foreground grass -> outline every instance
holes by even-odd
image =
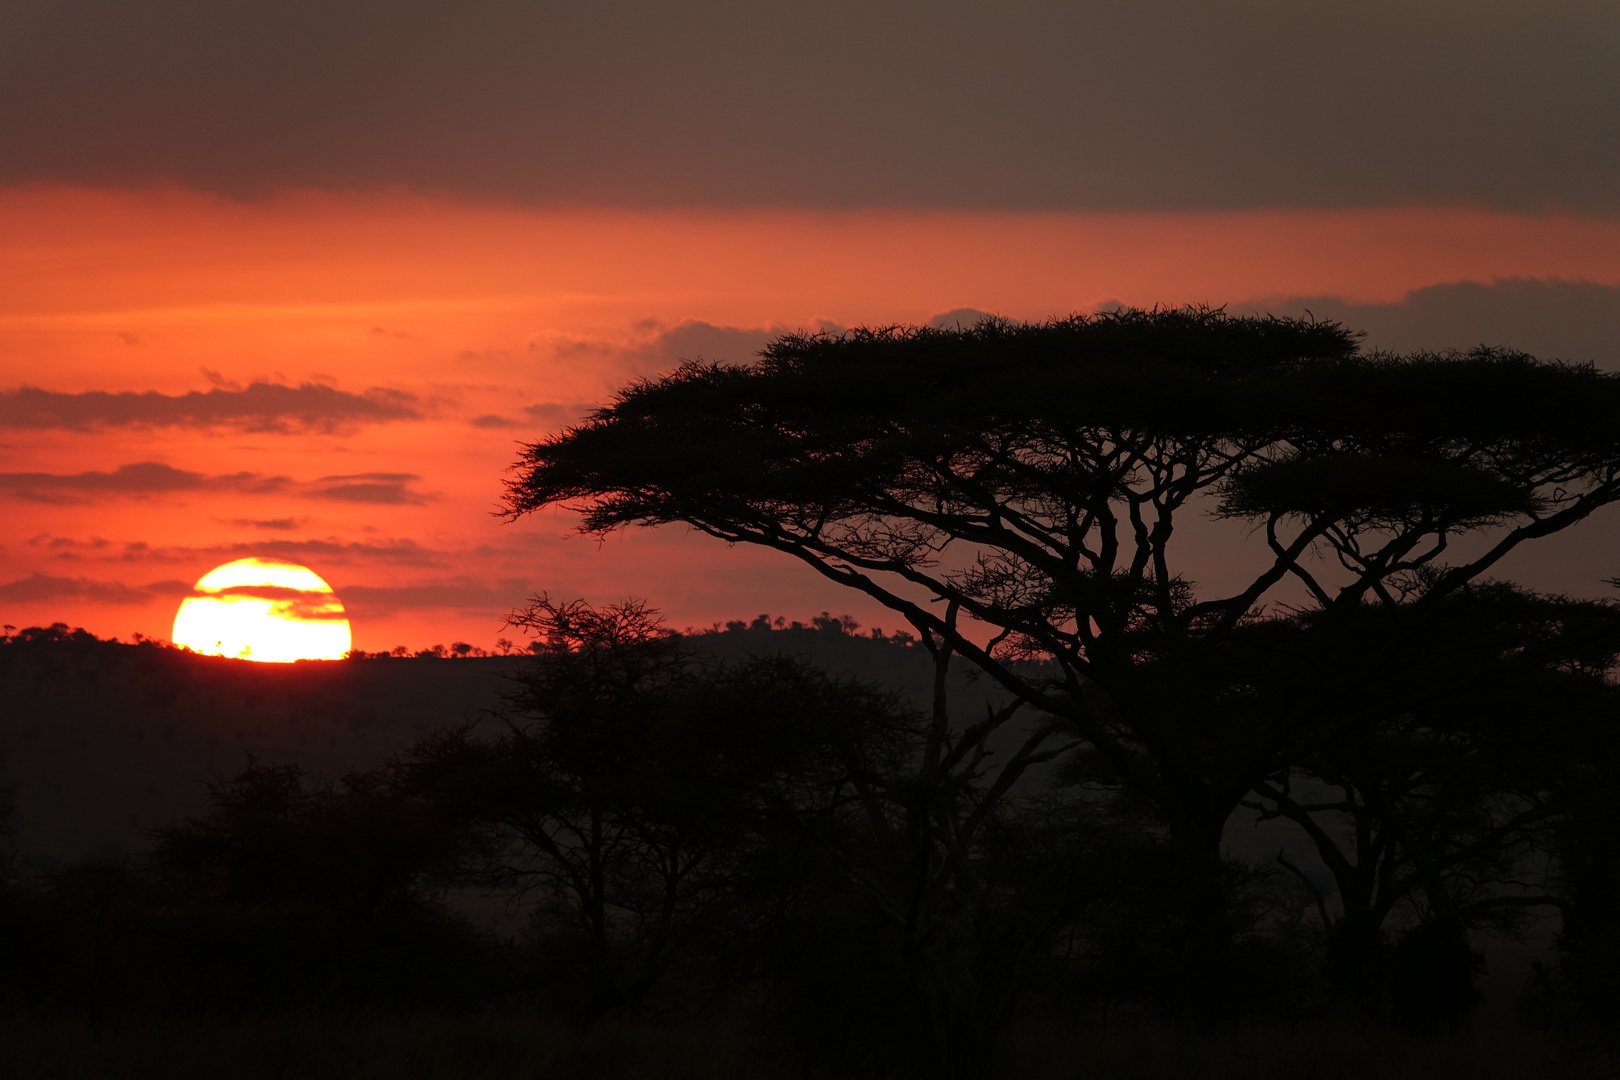
[[[1020,1030],[1012,1041],[1011,1076],[1021,1080],[1278,1080],[1526,1080],[1546,1077],[1573,1080],[1617,1076],[1613,1062],[1588,1040],[1576,1037],[1553,1038],[1510,1022],[1477,1024],[1474,1031],[1458,1036],[1427,1039],[1372,1026],[1343,1022],[1307,1022],[1292,1026],[1248,1025],[1235,1032],[1214,1035],[1158,1023],[1147,1022],[1078,1029],[1033,1024]]]
[[[420,1016],[344,1019],[315,1016],[265,1017],[231,1021],[155,1020],[94,1027],[78,1021],[14,1020],[0,1024],[0,1077],[16,1080],[104,1077],[198,1080],[366,1080],[390,1078],[433,1080],[517,1080],[693,1080],[712,1077],[790,1077],[794,1073],[775,1069],[734,1034],[694,1025],[676,1028],[606,1023],[589,1032],[577,1032],[554,1020],[517,1014]]]
[[[700,1023],[668,1028],[612,1022],[581,1033],[548,1018],[512,1013],[463,1016],[341,1018],[313,1016],[256,1018],[230,1021],[170,1020],[93,1025],[81,1021],[20,1018],[0,1021],[0,1075],[12,1080],[92,1077],[260,1080],[364,1080],[394,1078],[433,1080],[695,1080],[699,1079],[800,1080],[809,1074],[764,1052],[737,1031]],[[1578,1040],[1557,1040],[1505,1023],[1481,1025],[1465,1036],[1427,1040],[1349,1024],[1319,1023],[1285,1027],[1255,1026],[1216,1036],[1149,1022],[1081,1028],[1030,1022],[1014,1033],[1008,1072],[1009,1080],[1353,1080],[1478,1080],[1617,1076],[1612,1063]]]

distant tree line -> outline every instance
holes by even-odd
[[[806,621],[790,620],[784,616],[761,614],[750,620],[731,620],[715,623],[704,629],[686,628],[683,633],[689,637],[728,632],[786,630],[810,630],[853,635],[860,625],[851,615],[834,615],[824,611]],[[542,651],[543,643],[533,641],[519,649],[512,640],[497,637],[494,652],[463,641],[453,642],[449,647],[439,644],[415,651],[403,645],[384,651],[351,650],[347,655],[348,659],[433,658],[483,658],[491,656],[509,656],[517,653]],[[910,633],[902,630],[885,635],[881,629],[873,627],[866,636],[902,645],[915,644],[917,639]],[[56,628],[66,632],[66,624],[56,624]],[[81,629],[72,633],[83,634]]]
[[[520,655],[545,650],[545,642],[533,641],[519,649],[511,639],[496,638],[494,651],[460,640],[448,646],[439,643],[417,651],[401,644],[390,650],[370,651],[355,649],[346,654],[345,659],[457,659]],[[805,622],[762,613],[751,620],[729,620],[700,630],[688,626],[683,633],[689,637],[748,631],[810,630],[840,635],[854,635],[861,625],[849,614],[833,615],[824,611]],[[102,638],[82,627],[71,627],[67,622],[56,622],[46,626],[19,628],[9,624],[0,629],[0,649],[10,646],[20,649],[69,645],[120,645],[117,636]],[[874,626],[866,636],[874,640],[905,646],[917,645],[917,638],[904,630],[887,634]],[[189,650],[137,632],[130,643],[151,648]]]
[[[18,648],[65,645],[120,644],[116,636],[102,638],[81,627],[70,627],[66,622],[57,622],[44,627],[19,628],[7,624],[0,633],[0,648],[11,646]],[[490,651],[463,641],[457,641],[448,646],[437,644],[417,651],[402,645],[389,650],[370,652],[354,649],[345,657],[355,659],[424,658],[479,658],[491,655]],[[153,648],[163,648],[186,652],[192,650],[136,632],[132,637],[132,644]],[[512,641],[498,639],[496,655],[506,655],[512,652]]]

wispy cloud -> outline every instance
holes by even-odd
[[[504,429],[521,428],[526,426],[523,421],[513,419],[494,414],[486,414],[471,418],[469,422],[472,426],[484,429]]]
[[[0,473],[0,493],[33,501],[59,503],[110,495],[146,495],[164,493],[209,491],[231,491],[260,495],[284,493],[290,478],[249,472],[215,475],[177,469],[157,461],[122,465],[111,471],[89,471],[72,474],[58,474],[34,472]]]
[[[303,494],[309,498],[351,503],[399,505],[408,504],[421,505],[435,496],[413,490],[410,484],[422,478],[414,474],[377,472],[322,477]]]
[[[251,528],[264,531],[295,531],[304,523],[299,519],[290,516],[281,518],[259,519],[248,518],[222,519],[222,523],[244,528]]]
[[[450,609],[479,614],[508,611],[519,605],[535,588],[528,580],[512,578],[491,583],[467,576],[456,577],[400,586],[381,586],[348,585],[341,591],[341,598],[346,606],[362,614],[378,617],[404,609]]]
[[[928,325],[942,329],[969,328],[986,319],[993,317],[992,313],[969,307],[949,310],[933,317],[928,321]]]
[[[515,571],[532,562],[536,551],[555,541],[545,533],[521,530],[502,530],[500,543],[483,543],[465,547],[433,547],[406,537],[353,541],[331,536],[313,539],[275,537],[201,545],[166,545],[137,540],[116,541],[99,536],[80,538],[41,532],[24,541],[35,559],[85,566],[96,564],[139,565],[143,564],[203,566],[251,556],[275,557],[319,567],[331,565],[436,568],[462,568],[472,560],[507,560]],[[260,525],[250,518],[230,524]],[[277,531],[281,523],[277,521],[269,531]],[[302,523],[291,518],[294,528]]]
[[[808,326],[790,326],[773,324],[751,327],[719,325],[696,319],[686,319],[667,327],[653,320],[641,323],[638,328],[652,332],[646,338],[623,351],[633,372],[639,375],[652,375],[669,369],[684,361],[699,360],[745,363],[753,361],[768,343],[785,333],[804,331],[838,334],[846,327],[829,320],[818,320]]]
[[[846,327],[824,318],[804,327],[779,324],[735,326],[688,318],[672,324],[649,317],[631,324],[627,337],[617,338],[561,334],[539,334],[530,340],[531,352],[549,351],[553,359],[564,364],[599,367],[605,364],[632,377],[652,377],[669,371],[686,361],[711,361],[738,364],[752,363],[771,341],[789,332],[819,332],[838,334]],[[469,421],[473,426],[487,429],[532,428],[556,429],[579,421],[602,403],[548,401],[524,406],[522,420],[498,414],[478,415]]]
[[[90,431],[107,428],[177,426],[203,429],[224,428],[254,433],[342,432],[367,424],[424,419],[419,398],[403,391],[375,387],[357,394],[310,381],[294,386],[256,381],[243,388],[216,386],[212,389],[171,396],[154,391],[60,393],[27,386],[0,393],[0,428]]]
[[[534,585],[525,579],[509,578],[491,582],[463,575],[401,585],[379,586],[349,584],[336,591],[345,615],[370,619],[384,618],[401,611],[454,611],[464,615],[495,619],[519,606],[533,591]],[[191,594],[193,586],[187,581],[170,579],[138,584],[80,576],[57,576],[37,572],[0,585],[0,604],[31,605],[70,602],[100,606],[141,607],[166,601],[172,602]],[[282,596],[287,591],[263,588],[232,590],[240,595],[266,595],[276,599],[298,601],[300,595]],[[323,607],[306,615],[337,614]]]
[[[110,471],[90,471],[72,474],[39,473],[0,473],[0,495],[44,503],[84,502],[113,497],[142,497],[166,494],[225,492],[258,496],[276,496],[362,504],[421,505],[437,496],[411,486],[422,477],[410,473],[374,472],[326,476],[310,482],[298,482],[289,477],[245,472],[216,475],[178,469],[160,462],[127,464]],[[253,521],[254,527],[291,529],[292,519],[273,519],[266,525]]]
[[[48,552],[57,560],[84,563],[161,564],[198,565],[211,562],[215,564],[251,556],[269,556],[302,563],[329,565],[367,565],[377,563],[402,566],[441,567],[453,564],[455,553],[427,547],[407,538],[394,538],[377,541],[347,541],[332,537],[305,540],[271,539],[204,545],[154,545],[144,541],[115,543],[99,538],[84,541],[42,534],[29,539],[28,544]]]
[[[549,429],[558,428],[577,421],[592,411],[597,406],[579,402],[542,402],[523,407],[521,419],[495,414],[486,414],[473,417],[468,422],[471,426],[486,430],[516,430],[542,428]]]
[[[0,601],[14,603],[34,603],[69,599],[98,604],[139,606],[164,598],[184,596],[190,592],[191,585],[185,581],[169,580],[134,586],[114,581],[104,581],[81,577],[52,576],[36,572],[29,576],[0,585]]]
[[[527,406],[522,410],[533,424],[546,427],[560,427],[577,421],[593,410],[594,406],[578,403],[545,402]]]

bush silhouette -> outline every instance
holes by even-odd
[[[1466,933],[1456,922],[1428,919],[1405,933],[1392,951],[1389,972],[1391,1014],[1396,1023],[1429,1034],[1443,1029],[1455,1033],[1467,1027],[1481,996],[1476,984],[1484,965],[1484,956],[1469,943]]]

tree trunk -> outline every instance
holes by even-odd
[[[1210,1026],[1226,1026],[1237,1019],[1237,1005],[1242,997],[1237,982],[1235,927],[1230,907],[1223,850],[1223,831],[1228,815],[1203,805],[1196,814],[1187,814],[1172,823],[1173,874],[1170,884],[1176,893],[1174,906],[1180,917],[1178,985],[1166,995],[1171,1006]]]

